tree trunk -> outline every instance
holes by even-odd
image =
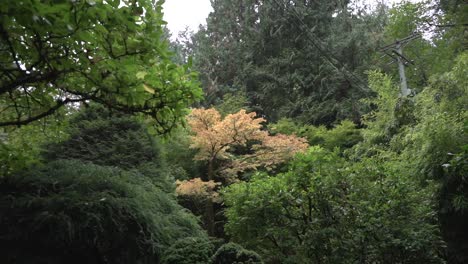
[[[214,167],[213,169],[214,163],[213,165],[214,161],[213,159],[210,159],[208,163],[208,181],[213,180],[214,180]]]
[[[214,236],[215,234],[215,222],[214,207],[212,199],[208,199],[206,203],[205,210],[205,216],[206,226],[207,232],[209,236]],[[213,180],[214,178],[214,170],[213,166],[214,160],[210,159],[208,163],[208,181]]]
[[[207,232],[209,236],[215,236],[215,225],[214,212],[214,208],[213,201],[210,199],[208,199],[206,203],[205,211],[205,215]]]

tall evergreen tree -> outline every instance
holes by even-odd
[[[207,27],[200,30],[194,37],[194,54],[196,67],[202,73],[205,92],[208,96],[207,104],[215,104],[224,93],[239,90],[246,91],[251,109],[266,116],[270,120],[275,121],[282,117],[298,117],[304,122],[319,124],[330,124],[338,119],[351,118],[358,122],[362,111],[357,101],[368,93],[366,86],[362,81],[364,72],[368,67],[367,63],[380,38],[377,33],[381,30],[382,17],[379,12],[368,14],[353,10],[347,1],[338,0],[334,1],[259,1],[247,0],[225,1],[213,1],[213,10],[207,21]]]

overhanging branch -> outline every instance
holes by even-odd
[[[0,127],[5,126],[20,126],[25,125],[45,117],[51,115],[57,111],[59,109],[65,105],[69,103],[76,102],[80,102],[86,100],[86,98],[74,99],[66,98],[68,99],[62,100],[58,100],[57,103],[46,111],[34,116],[32,116],[26,119],[12,121],[0,122]]]

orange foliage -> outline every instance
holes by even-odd
[[[245,146],[249,140],[261,140],[267,136],[266,132],[260,130],[261,123],[265,121],[263,118],[256,118],[256,113],[246,113],[245,109],[234,114],[230,114],[221,120],[219,112],[214,109],[194,109],[188,117],[188,122],[195,134],[192,138],[192,143],[190,147],[200,149],[195,159],[202,160],[212,160],[226,157],[226,151],[233,145]]]
[[[294,135],[289,135],[277,134],[279,135],[265,137],[261,144],[257,144],[253,146],[254,153],[242,156],[232,160],[231,164],[223,169],[222,171],[229,181],[237,181],[234,177],[237,173],[249,170],[255,170],[260,167],[263,167],[270,171],[278,165],[287,161],[293,157],[296,153],[303,152],[309,147],[306,139],[298,137]]]
[[[306,150],[308,146],[307,141],[294,135],[287,135],[279,134],[275,136],[269,136],[267,132],[261,130],[261,123],[265,121],[263,118],[257,118],[254,112],[247,114],[245,110],[241,110],[237,113],[228,115],[222,121],[220,114],[214,109],[194,109],[189,116],[188,122],[195,134],[192,138],[191,148],[195,148],[199,150],[195,159],[212,162],[217,159],[229,159],[231,164],[221,169],[225,176],[233,176],[240,172],[261,167],[265,167],[269,169],[292,158],[298,152],[302,152]],[[259,142],[252,147],[254,153],[236,156],[231,155],[227,152],[231,146],[245,146],[250,142]]]
[[[182,181],[176,180],[176,191],[177,195],[182,196],[186,196],[195,197],[200,200],[204,200],[209,199],[217,203],[219,199],[219,193],[216,192],[216,188],[221,184],[213,181],[203,181],[199,178],[195,178],[187,181]]]
[[[222,166],[216,171],[224,177],[223,182],[232,182],[237,180],[237,173],[262,167],[270,169],[281,163],[285,162],[299,152],[305,151],[308,146],[305,139],[287,135],[270,136],[267,131],[263,131],[261,123],[266,121],[262,118],[257,118],[255,113],[247,113],[243,109],[237,113],[228,115],[223,119],[216,109],[194,109],[188,117],[188,122],[194,134],[191,138],[192,143],[189,147],[199,149],[195,159],[207,161],[208,165],[207,182],[197,178],[187,181],[178,181],[176,191],[179,196],[186,196],[196,201],[202,201],[205,205],[205,219],[209,235],[214,233],[214,209],[213,204],[222,202],[217,190],[217,186],[222,184],[213,181],[215,173],[215,161],[223,159]],[[247,154],[237,155],[228,152],[230,147],[251,147]]]
[[[262,142],[262,144],[254,146],[254,148],[256,151],[254,156],[257,162],[268,168],[271,168],[293,157],[296,153],[303,152],[308,148],[308,144],[306,139],[292,135],[278,134],[274,136],[269,136],[265,138]]]

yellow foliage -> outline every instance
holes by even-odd
[[[221,121],[221,116],[217,110],[212,109],[193,109],[188,118],[188,122],[195,134],[191,137],[192,141],[191,148],[200,149],[195,159],[200,160],[212,160],[226,157],[226,152],[230,146],[236,145],[244,147],[249,140],[261,140],[267,136],[266,132],[260,130],[261,123],[265,121],[263,118],[256,118],[256,113],[247,113],[244,109],[237,113],[228,115]]]
[[[292,135],[278,134],[274,136],[269,136],[264,139],[261,145],[256,145],[255,148],[257,150],[254,156],[257,162],[268,168],[274,167],[274,166],[283,162],[293,157],[296,153],[303,152],[309,147],[306,139]]]
[[[195,197],[202,200],[209,199],[215,202],[219,202],[220,197],[218,192],[216,192],[217,187],[222,183],[211,181],[203,181],[199,178],[193,178],[195,179],[181,181],[177,180],[176,183],[176,192],[178,196],[182,196]]]
[[[230,114],[223,119],[217,110],[213,109],[194,109],[188,118],[188,122],[195,134],[191,137],[192,143],[190,147],[198,149],[199,151],[196,156],[196,160],[206,160],[210,162],[219,159],[231,160],[230,164],[221,169],[225,176],[235,176],[238,172],[265,167],[269,169],[290,159],[298,152],[304,152],[308,147],[307,140],[293,135],[287,135],[279,134],[271,137],[267,132],[261,129],[265,119],[256,117],[256,112],[248,113],[244,110],[240,110],[238,113]],[[251,154],[239,155],[235,156],[228,153],[229,148],[233,146],[241,146],[245,147],[250,142],[257,143],[252,147],[253,153]]]

